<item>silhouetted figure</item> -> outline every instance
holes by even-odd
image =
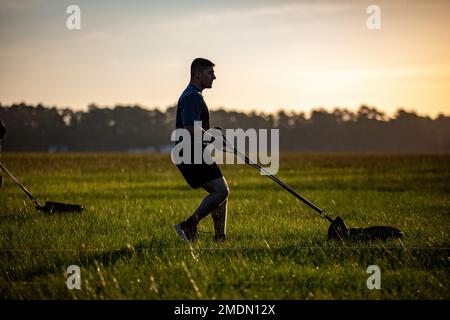
[[[6,133],[6,127],[1,119],[0,120],[0,154],[2,150],[2,145],[1,140],[5,137]],[[0,172],[0,187],[2,184],[2,180],[1,169]]]
[[[6,128],[2,120],[0,118],[0,140],[1,140],[5,137],[6,133]]]
[[[227,206],[227,202],[229,191],[227,183],[216,163],[208,164],[202,159],[202,164],[194,164],[192,156],[190,164],[182,163],[177,166],[186,181],[192,188],[196,189],[200,187],[209,193],[203,200],[193,214],[187,220],[175,225],[176,230],[183,239],[187,241],[192,241],[197,239],[197,224],[211,212],[213,218],[215,233],[214,241],[220,241],[225,240],[226,228]],[[188,130],[194,138],[194,121],[201,121],[203,130],[209,130],[209,110],[202,96],[202,91],[206,88],[212,88],[212,82],[216,79],[213,68],[215,65],[207,59],[197,58],[191,63],[191,78],[189,84],[180,97],[177,105],[176,124],[177,129],[183,128]],[[193,139],[191,139],[191,154],[194,155],[193,144]]]

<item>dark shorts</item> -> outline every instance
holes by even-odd
[[[214,162],[211,164],[207,164],[203,160],[201,164],[194,164],[194,157],[192,153],[191,164],[187,164],[183,163],[178,165],[177,166],[183,176],[187,182],[192,188],[196,189],[200,187],[205,183],[214,180],[223,176],[221,171],[217,164]],[[209,160],[213,161],[210,157]],[[202,149],[204,150],[205,145]]]
[[[192,188],[196,189],[200,187],[205,183],[221,177],[223,176],[221,171],[216,163],[209,164],[203,163],[201,164],[181,164],[177,165],[178,168],[183,176],[187,182]]]

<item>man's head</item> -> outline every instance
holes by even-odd
[[[215,65],[214,63],[206,59],[201,58],[197,58],[192,61],[191,67],[191,83],[195,84],[201,91],[205,88],[211,88],[213,80],[216,79],[213,68]]]

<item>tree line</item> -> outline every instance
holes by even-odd
[[[276,113],[239,112],[222,109],[211,111],[211,126],[219,126],[224,129],[231,128],[280,129],[280,149],[287,151],[355,152],[390,152],[439,153],[450,152],[450,116],[440,114],[436,119],[399,109],[392,118],[373,107],[362,105],[355,113],[344,108],[337,108],[332,111],[321,109],[314,109],[308,117],[304,112],[292,112],[280,111]],[[116,105],[112,108],[101,108],[93,104],[89,105],[87,111],[75,111],[68,108],[49,107],[39,104],[35,106],[21,103],[9,105],[0,105],[0,117],[7,127],[7,135],[2,142],[4,151],[139,151],[167,151],[171,146],[170,135],[175,126],[176,106],[169,107],[165,112],[158,109],[146,109],[139,106]]]

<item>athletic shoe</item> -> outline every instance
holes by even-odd
[[[177,224],[174,226],[178,234],[186,241],[194,241],[197,239],[198,235],[196,225],[189,227],[186,222],[187,221],[184,221],[179,224]]]
[[[224,235],[215,235],[214,237],[214,241],[217,242],[222,242],[226,241],[226,236]]]

